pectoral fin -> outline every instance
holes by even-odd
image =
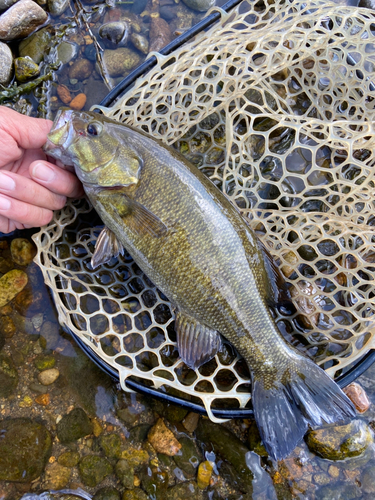
[[[177,312],[175,327],[177,334],[177,343],[180,356],[183,361],[191,368],[195,369],[215,356],[221,347],[221,338],[218,332],[203,325],[193,318],[181,312]]]
[[[116,210],[119,216],[123,219],[125,224],[141,236],[146,233],[157,238],[165,235],[168,230],[167,226],[155,215],[144,206],[138,202],[124,194],[122,195],[123,201],[121,205],[122,209],[118,210],[118,205],[116,205]]]
[[[91,259],[91,264],[94,269],[103,264],[109,261],[112,257],[116,257],[124,252],[124,248],[121,242],[117,238],[113,232],[105,226],[99,235],[96,242],[95,249],[94,253]]]

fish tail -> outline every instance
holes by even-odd
[[[293,370],[289,369],[282,379],[269,384],[266,377],[256,376],[253,379],[252,399],[255,419],[264,445],[271,458],[279,460],[287,456],[296,446],[308,429],[308,425],[319,426],[325,423],[332,423],[357,415],[352,403],[326,372],[309,359],[298,356]]]

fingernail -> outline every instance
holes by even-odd
[[[9,210],[11,208],[11,204],[10,200],[4,197],[0,196],[0,210]]]
[[[50,182],[55,178],[56,174],[54,170],[46,165],[42,163],[38,163],[33,167],[32,172],[32,176],[36,179],[46,182]]]
[[[5,174],[1,173],[0,174],[0,189],[6,191],[11,191],[15,189],[16,187],[15,181],[9,176]]]

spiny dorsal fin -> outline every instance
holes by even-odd
[[[123,254],[124,252],[124,248],[122,244],[115,235],[108,227],[104,226],[103,230],[102,230],[97,239],[94,253],[91,259],[91,264],[94,269],[101,265],[106,263],[113,257],[117,257],[120,253]]]
[[[221,347],[221,338],[219,333],[215,330],[211,329],[200,323],[195,319],[181,312],[177,312],[175,328],[177,333],[177,343],[180,356],[187,366],[193,369],[197,368],[214,357]]]

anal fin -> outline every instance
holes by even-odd
[[[187,366],[193,369],[197,368],[214,357],[221,347],[221,338],[218,332],[200,323],[195,319],[179,311],[176,316],[176,322],[175,327],[177,334],[177,343],[180,356]]]
[[[99,235],[96,242],[94,254],[92,256],[91,261],[91,265],[94,269],[103,264],[109,261],[112,257],[116,257],[120,254],[124,254],[124,248],[122,244],[115,235],[109,228],[105,226]]]

